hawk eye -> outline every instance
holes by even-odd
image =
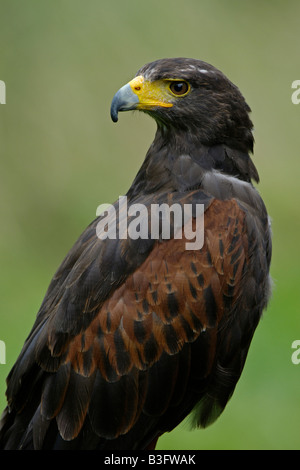
[[[184,95],[189,91],[189,87],[190,88],[188,83],[184,81],[175,81],[171,83],[169,87],[172,93],[178,96],[180,95]]]

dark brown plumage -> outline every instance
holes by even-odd
[[[194,409],[194,424],[205,427],[219,416],[233,392],[243,368],[252,337],[269,296],[269,269],[271,254],[271,240],[268,216],[263,202],[250,180],[258,181],[258,175],[249,155],[253,148],[252,125],[248,114],[250,110],[239,91],[222,73],[210,65],[197,60],[180,58],[156,61],[141,68],[135,78],[115,95],[111,110],[112,120],[117,121],[119,111],[139,109],[151,115],[157,122],[157,133],[143,164],[127,194],[129,207],[140,202],[147,208],[149,234],[151,204],[190,204],[194,210],[197,204],[204,204],[204,243],[201,249],[187,251],[184,224],[180,229],[180,238],[139,239],[121,238],[100,240],[96,233],[99,217],[84,232],[66,257],[51,282],[31,332],[7,380],[7,406],[1,421],[0,446],[6,449],[152,449],[160,435],[172,429]],[[198,227],[194,211],[193,231]]]

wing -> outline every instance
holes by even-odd
[[[160,434],[173,428],[195,408],[195,424],[206,426],[221,413],[232,393],[242,370],[253,334],[265,304],[268,279],[268,262],[266,258],[266,245],[269,239],[267,224],[251,214],[234,200],[222,201],[209,198],[199,190],[187,195],[168,196],[168,202],[205,203],[205,220],[204,246],[199,250],[186,250],[187,237],[183,226],[181,237],[168,240],[100,240],[95,236],[96,220],[84,233],[65,260],[52,281],[33,328],[15,365],[8,378],[8,407],[4,414],[0,441],[3,448],[67,448],[130,449],[147,448]],[[197,219],[193,217],[193,230],[197,229]]]

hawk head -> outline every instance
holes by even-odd
[[[252,122],[249,117],[250,109],[238,88],[220,71],[213,66],[200,60],[184,58],[171,58],[158,60],[147,64],[140,69],[132,80],[118,91],[114,97],[111,107],[111,117],[115,123],[118,119],[118,111],[140,110],[152,116],[156,121],[159,127],[169,131],[174,130],[176,134],[181,133],[197,136],[198,140],[204,145],[210,146],[222,144],[248,152],[253,150]]]

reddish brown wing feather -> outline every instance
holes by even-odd
[[[110,364],[117,375],[124,375],[133,367],[144,370],[159,359],[163,351],[173,355],[182,349],[183,343],[193,341],[204,329],[215,327],[224,313],[224,302],[223,295],[235,298],[246,255],[245,239],[241,236],[243,231],[244,214],[236,203],[215,201],[205,214],[205,243],[201,251],[185,250],[187,239],[183,238],[162,243],[157,243],[150,255],[145,261],[104,304],[85,332],[75,337],[70,345],[67,358],[77,372],[87,376],[98,367],[104,377],[109,381],[100,352],[102,347],[108,357]],[[148,359],[146,348],[150,337],[155,345],[155,355]],[[85,368],[85,359],[90,348],[96,348],[89,367]],[[233,245],[233,240],[238,237],[239,241]]]
[[[29,339],[9,386],[9,401],[20,412],[25,409],[32,393],[36,412],[21,441],[25,447],[32,432],[35,447],[44,447],[44,437],[48,442],[55,421],[62,438],[68,441],[94,436],[99,447],[99,439],[118,439],[122,447],[122,435],[126,435],[126,448],[145,447],[162,432],[176,426],[203,396],[223,396],[222,410],[239,377],[253,331],[246,328],[246,341],[233,337],[240,328],[233,313],[247,281],[244,271],[249,262],[248,253],[249,235],[246,230],[246,212],[233,200],[224,201],[212,200],[204,215],[205,234],[203,248],[199,250],[186,250],[186,237],[156,243],[147,257],[111,294],[94,312],[90,322],[78,319],[82,326],[78,333],[57,339],[50,327],[58,324],[53,310],[49,320],[41,318],[33,330],[32,345]],[[224,379],[223,368],[217,363],[221,348],[223,359],[237,356],[237,362],[234,366],[234,379],[223,386]],[[206,412],[201,414],[203,425],[210,420],[212,404],[206,403]],[[14,425],[24,433],[22,413]],[[212,383],[217,385],[210,391],[206,388]],[[75,299],[86,305],[86,298]],[[91,441],[82,444],[86,449]],[[36,386],[42,390],[39,396]]]
[[[123,376],[128,376],[132,390],[139,386],[140,371],[148,370],[155,362],[159,366],[162,354],[175,355],[181,351],[185,343],[194,342],[205,330],[211,330],[210,339],[210,350],[206,352],[208,360],[201,374],[205,376],[209,374],[215,359],[217,327],[224,314],[228,315],[228,305],[234,302],[240,293],[242,272],[247,255],[247,238],[245,234],[244,220],[245,214],[234,201],[214,201],[205,213],[205,242],[201,251],[185,250],[186,238],[157,243],[145,262],[131,275],[124,282],[103,305],[94,319],[85,331],[75,336],[69,345],[65,360],[79,376],[94,377],[96,371],[100,371],[102,384],[107,388],[106,394],[111,393],[114,385]],[[92,394],[90,388],[86,387],[85,401],[72,426],[67,428],[60,425],[62,415],[66,418],[70,413],[66,391],[66,400],[62,403],[60,398],[57,402],[57,409],[52,415],[57,415],[58,424],[63,437],[67,439],[76,437],[84,421]],[[116,437],[121,433],[127,432],[134,424],[141,411],[147,397],[147,386],[139,400],[134,400],[135,408],[128,416],[128,421],[121,423],[109,437]],[[174,391],[172,385],[169,390],[160,390],[162,395]],[[72,400],[80,399],[72,393]],[[166,398],[162,396],[161,401],[166,403]],[[101,402],[98,406],[106,406]],[[103,436],[106,429],[102,429]]]

